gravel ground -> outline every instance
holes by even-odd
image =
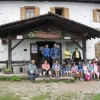
[[[87,94],[92,93],[100,93],[100,81],[85,81],[83,82],[77,81],[74,83],[65,83],[61,82],[57,83],[32,83],[29,81],[12,82],[9,81],[0,81],[0,94],[4,93],[3,94],[10,92],[8,93],[14,93],[16,95],[20,96],[22,100],[30,100],[31,97],[38,95],[42,93],[46,93],[46,92],[54,94],[61,94],[71,92],[79,94],[82,93],[84,94],[89,93]]]

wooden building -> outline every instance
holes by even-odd
[[[44,44],[49,42],[51,49],[56,40],[56,43],[60,44],[60,48],[63,44],[61,46],[61,41],[66,41],[64,42],[70,41],[74,42],[77,46],[78,47],[82,50],[83,55],[83,59],[85,63],[86,61],[86,40],[89,39],[93,38],[98,37],[100,36],[100,31],[98,31],[92,28],[87,26],[65,18],[56,14],[50,13],[49,11],[49,13],[35,17],[11,23],[0,26],[0,36],[2,40],[7,40],[8,46],[8,67],[10,67],[13,62],[14,62],[12,58],[12,54],[13,50],[17,48],[21,43],[27,39],[31,39],[33,42],[34,43],[30,44],[30,55],[31,53],[30,60],[35,59],[38,64],[40,60],[39,49],[40,51],[39,47],[44,47],[42,46],[46,45]],[[16,44],[12,46],[12,41],[17,39],[18,35],[20,40],[20,41],[16,43]],[[79,44],[78,41],[81,41],[82,43],[82,45]],[[32,49],[31,46],[32,44],[35,48]],[[24,51],[22,52],[28,51],[24,49]],[[61,59],[62,61],[62,57],[61,55]],[[20,61],[18,62],[22,62],[24,61]],[[27,43],[26,44],[27,46]],[[62,50],[61,51],[62,53]]]
[[[15,63],[29,63],[31,59],[35,59],[37,64],[39,68],[40,66],[38,62],[39,61],[40,63],[41,59],[41,55],[40,53],[45,44],[48,43],[50,48],[52,48],[55,42],[60,49],[60,61],[63,61],[64,57],[64,52],[67,46],[70,50],[72,54],[74,52],[76,47],[78,47],[81,53],[82,57],[82,58],[86,63],[86,59],[91,59],[95,57],[99,57],[95,53],[95,44],[100,40],[99,35],[100,37],[100,30],[99,32],[100,26],[100,0],[0,0],[0,39],[1,37],[0,44],[0,63],[7,63],[7,66],[10,67]]]

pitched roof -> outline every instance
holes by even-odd
[[[65,18],[56,14],[50,13],[49,11],[49,13],[35,17],[19,21],[14,22],[0,26],[0,37],[4,38],[9,36],[10,35],[15,35],[20,33],[24,31],[28,31],[26,30],[34,28],[32,29],[34,29],[40,26],[48,24],[49,25],[53,25],[59,27],[63,29],[63,28],[70,33],[75,33],[79,36],[81,34],[83,34],[88,33],[87,38],[87,39],[92,38],[99,37],[100,35],[100,31],[97,30],[88,26],[82,24],[72,20],[68,19]]]
[[[60,2],[58,1],[62,2],[60,1],[64,2],[62,1],[69,2],[79,2],[92,3],[100,3],[100,0],[0,0],[1,1],[38,1],[43,2],[44,1],[48,1],[55,2],[53,1]]]

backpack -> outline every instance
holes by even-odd
[[[91,79],[90,75],[91,74],[87,73],[85,75],[85,80],[88,81]]]

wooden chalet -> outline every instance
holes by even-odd
[[[0,37],[2,40],[7,39],[8,41],[8,67],[12,65],[14,62],[12,58],[12,51],[17,48],[17,47],[20,43],[26,39],[33,39],[34,42],[34,40],[38,40],[40,39],[46,41],[57,40],[61,40],[61,39],[65,41],[68,39],[70,39],[72,41],[82,50],[83,54],[83,59],[85,63],[86,61],[86,40],[89,39],[97,37],[100,37],[100,31],[97,31],[97,30],[87,26],[74,21],[69,19],[67,19],[63,17],[49,12],[49,13],[35,17],[19,21],[14,22],[0,26]],[[12,40],[16,39],[16,35],[17,36],[19,35],[23,37],[16,45],[12,46]],[[82,47],[77,41],[77,40],[81,40],[82,42]],[[94,0],[90,0],[92,1]]]

